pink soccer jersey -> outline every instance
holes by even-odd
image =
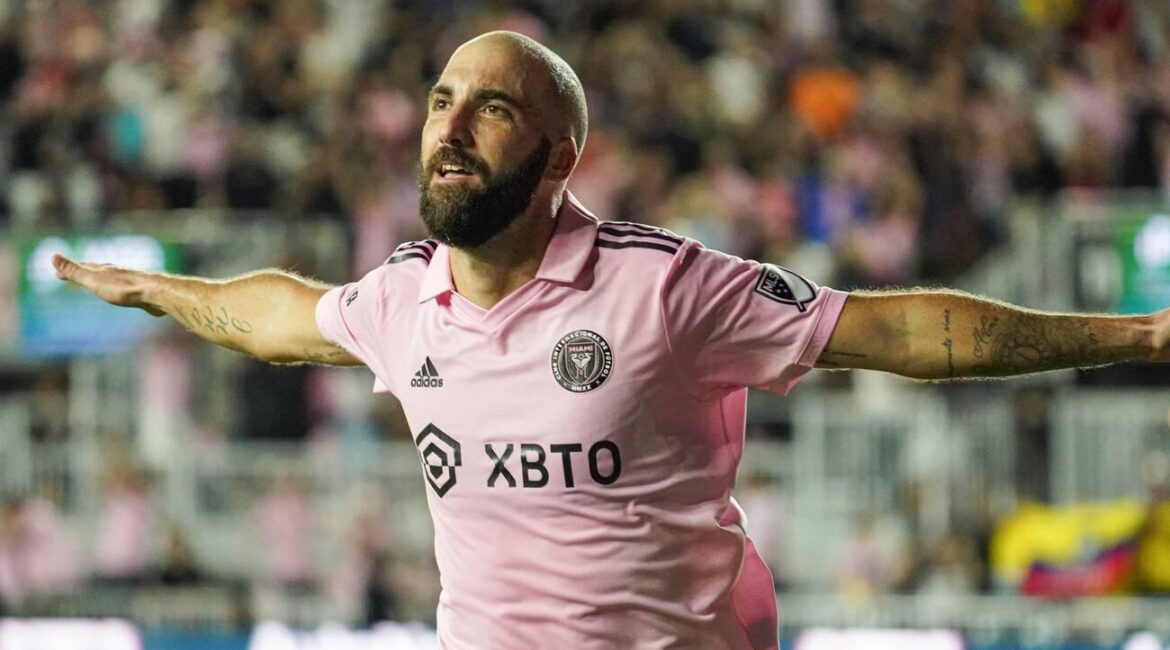
[[[731,257],[660,229],[628,223],[599,222],[568,194],[536,278],[487,311],[462,297],[452,287],[448,247],[427,241],[401,245],[385,264],[358,281],[326,292],[316,310],[322,334],[365,362],[376,376],[376,389],[392,391],[404,406],[426,481],[442,589],[437,616],[441,646],[449,650],[690,648],[708,650],[777,648],[777,625],[772,578],[743,530],[742,516],[731,495],[743,445],[747,385],[785,393],[815,362],[831,334],[846,294],[814,285],[787,269]]]

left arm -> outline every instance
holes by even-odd
[[[1170,361],[1170,309],[1146,316],[1088,315],[1044,313],[953,291],[892,292],[888,293],[850,293],[832,336],[817,362],[818,367],[873,369],[921,379],[1006,376],[1066,368],[1083,368],[1129,361]]]

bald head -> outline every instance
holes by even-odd
[[[558,55],[547,47],[527,36],[512,31],[492,31],[465,42],[452,56],[452,60],[465,48],[483,44],[503,47],[512,54],[518,57],[534,81],[546,86],[550,110],[545,117],[551,127],[560,127],[575,139],[577,154],[583,149],[588,129],[588,116],[585,95],[581,82],[573,69]]]

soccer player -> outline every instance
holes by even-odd
[[[269,361],[369,366],[380,389],[401,399],[423,465],[442,586],[437,618],[441,643],[446,649],[633,648],[761,649],[778,647],[772,579],[743,529],[743,516],[730,496],[743,446],[746,386],[786,392],[813,366],[880,370],[923,379],[996,376],[1137,360],[1167,360],[1170,311],[1139,317],[1044,314],[953,292],[847,293],[817,286],[791,270],[728,256],[666,231],[637,224],[599,221],[564,189],[586,141],[587,115],[581,84],[568,65],[550,50],[521,35],[493,31],[458,48],[429,94],[420,158],[421,216],[434,239],[400,245],[383,265],[353,284],[332,288],[273,269],[223,281],[155,274],[55,258],[58,277],[81,284],[108,302],[171,316],[204,339]]]

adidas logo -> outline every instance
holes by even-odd
[[[417,371],[411,381],[411,386],[418,388],[441,388],[443,385],[443,380],[439,376],[436,368],[428,356],[419,371]]]

